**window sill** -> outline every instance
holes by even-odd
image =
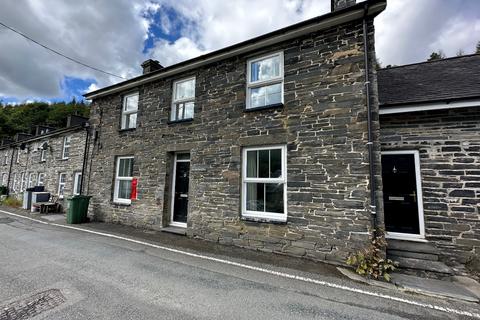
[[[241,220],[244,221],[254,222],[261,223],[281,224],[287,224],[287,220],[286,216],[284,217],[273,218],[271,217],[260,217],[258,216],[246,215],[245,214],[241,216]]]
[[[252,108],[246,108],[245,107],[244,112],[252,112],[264,110],[275,109],[280,109],[284,107],[284,104],[282,103],[278,103],[280,104],[274,104],[260,107]]]
[[[171,124],[184,123],[193,122],[194,118],[189,118],[189,119],[173,120],[167,121],[167,124]]]
[[[111,200],[111,204],[118,206],[122,206],[126,207],[131,206],[131,202],[121,202],[117,200],[113,200],[112,202]]]
[[[138,128],[134,127],[136,128],[131,128],[119,129],[119,133],[128,132],[134,131]]]

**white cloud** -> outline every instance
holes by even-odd
[[[85,92],[86,93],[92,92],[99,89],[99,88],[95,83],[91,83]]]
[[[392,64],[399,65],[417,62],[425,61],[433,51],[441,50],[448,56],[453,56],[460,48],[466,53],[473,53],[475,44],[480,40],[480,0],[451,0],[447,1],[435,0],[424,0],[420,1],[408,0],[388,0],[386,9],[376,20],[376,48],[377,56],[384,65]]]
[[[70,56],[101,69],[127,77],[141,74],[140,62],[151,57],[157,59],[165,66],[197,56],[328,12],[331,0],[265,0],[252,2],[248,0],[229,1],[221,0],[117,0],[114,5],[109,1],[80,0],[74,1],[51,0],[47,2],[34,0],[4,0],[0,14],[1,21]],[[388,0],[387,10],[376,19],[376,41],[377,55],[384,64],[402,64],[425,60],[432,51],[441,49],[448,55],[454,55],[459,48],[469,54],[480,37],[480,0],[421,0]],[[65,76],[86,79],[94,79],[95,83],[88,90],[112,84],[121,80],[83,67],[59,57],[5,29],[0,27],[0,91],[0,97],[13,96],[20,100],[32,97],[41,97],[45,99],[62,96],[61,85]],[[180,38],[172,42],[165,39],[155,39],[152,48],[143,53],[144,41],[149,37],[152,24],[159,26],[164,33],[173,33],[181,25]],[[166,8],[175,10],[177,18],[173,22]],[[152,19],[156,12],[160,18],[158,22]]]

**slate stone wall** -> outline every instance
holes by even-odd
[[[418,150],[420,154],[420,161],[425,219],[426,239],[437,246],[440,250],[443,260],[451,265],[468,263],[480,255],[480,216],[479,212],[480,180],[480,114],[477,108],[470,108],[411,113],[387,115],[381,115],[381,138],[383,150]]]
[[[8,150],[9,158],[7,165],[3,165],[3,160],[0,166],[0,171],[8,174],[10,166],[10,154],[14,153],[13,161],[9,185],[10,195],[17,197],[21,199],[23,194],[20,189],[21,174],[25,172],[25,186],[27,186],[29,174],[34,173],[33,178],[34,185],[37,185],[38,173],[45,173],[44,182],[45,190],[56,195],[58,194],[59,173],[67,173],[67,177],[64,194],[65,198],[73,194],[74,176],[75,172],[81,172],[83,163],[83,157],[85,145],[86,133],[83,128],[71,128],[71,129],[59,132],[58,134],[47,135],[31,141],[25,142],[25,150],[19,150],[18,146],[10,147],[0,151],[2,155]],[[65,136],[71,136],[70,151],[69,159],[62,159],[63,144]],[[41,161],[41,156],[40,147],[46,141],[49,146],[46,155],[45,161]],[[64,199],[59,201],[65,209],[68,202]],[[17,182],[14,189],[14,174],[17,174]],[[17,164],[17,153],[20,152],[19,162]]]
[[[343,262],[348,253],[367,244],[371,225],[368,188],[367,119],[365,98],[362,26],[361,21],[306,36],[299,39],[219,62],[175,77],[158,80],[139,87],[139,109],[136,130],[119,131],[123,92],[93,100],[91,121],[97,134],[92,153],[89,193],[93,196],[91,213],[96,219],[155,229],[168,225],[170,218],[170,191],[173,153],[177,151],[191,152],[190,192],[187,235],[231,245],[316,259]],[[241,219],[241,153],[244,146],[287,145],[288,195],[288,221],[284,224],[246,221]],[[285,63],[284,86],[284,106],[272,109],[245,112],[247,58],[283,50]],[[192,122],[168,123],[172,96],[172,81],[190,76],[196,76],[195,116]],[[133,171],[138,181],[138,199],[127,205],[113,204],[113,187],[116,156],[131,155],[135,157]],[[372,101],[375,136],[378,137],[378,111],[376,79],[372,78]],[[371,54],[370,61],[374,62],[373,25],[369,22]],[[376,176],[381,183],[378,162],[378,154]]]

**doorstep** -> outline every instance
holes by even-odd
[[[392,274],[392,281],[389,283],[383,281],[368,279],[355,273],[355,272],[350,269],[339,267],[337,269],[344,275],[352,280],[368,284],[373,286],[377,286],[385,288],[391,288],[395,287],[402,291],[430,296],[464,301],[478,303],[480,302],[480,284],[471,278],[463,277],[451,277],[441,280],[431,279],[397,273]]]
[[[173,226],[168,226],[160,229],[160,231],[170,233],[181,235],[186,235],[186,228],[179,227]]]

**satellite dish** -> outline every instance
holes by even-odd
[[[47,150],[49,146],[47,142],[44,142],[41,147],[43,151],[44,150]]]

